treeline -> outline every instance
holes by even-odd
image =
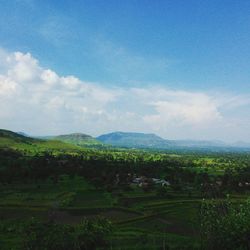
[[[115,152],[113,155],[111,152],[95,154],[91,151],[80,154],[72,155],[68,154],[54,155],[50,153],[46,153],[32,156],[25,155],[17,151],[6,149],[0,149],[0,182],[4,184],[19,181],[25,182],[43,180],[50,178],[57,183],[61,175],[67,175],[71,176],[78,175],[85,178],[97,187],[111,190],[114,188],[128,188],[134,176],[144,176],[148,178],[160,178],[169,181],[173,189],[180,190],[187,188],[192,188],[206,194],[206,196],[221,196],[226,192],[236,191],[239,192],[250,190],[250,164],[237,168],[227,169],[223,175],[209,174],[205,171],[197,171],[196,166],[192,160],[183,159],[182,157],[168,157],[167,155],[159,154],[138,153],[134,152]]]
[[[122,152],[123,157],[110,153],[98,155],[99,154],[83,154],[71,155],[67,154],[59,155],[55,155],[47,153],[31,156],[24,155],[18,151],[3,149],[0,152],[0,181],[9,183],[20,180],[31,180],[46,179],[50,176],[56,180],[61,174],[66,174],[70,176],[79,175],[84,177],[94,182],[103,182],[111,180],[115,178],[118,174],[120,177],[134,174],[142,176],[153,177],[165,177],[166,174],[170,179],[177,178],[192,179],[193,175],[191,169],[189,172],[188,168],[192,169],[193,165],[192,161],[182,161],[178,159],[174,159],[169,157],[161,157],[155,158],[151,157],[134,157]]]

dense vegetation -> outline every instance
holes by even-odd
[[[201,225],[202,243],[205,249],[250,249],[250,201],[249,199],[241,204],[240,206],[236,206],[229,198],[224,201],[204,201],[202,205],[202,215],[201,219],[202,221]]]
[[[5,132],[0,135],[0,249],[201,249],[249,249],[249,204],[246,200],[250,191],[250,153],[236,153],[228,152],[222,153],[200,152],[155,152],[151,151],[102,148],[98,149],[84,148],[58,141],[49,141],[33,139],[20,135]],[[227,200],[230,193],[230,202]]]

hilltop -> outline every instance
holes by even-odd
[[[168,140],[164,140],[164,139],[154,134],[139,133],[121,132],[112,132],[114,133],[110,133],[102,135],[96,138],[98,140],[104,143],[119,147],[140,148],[165,148],[170,146],[171,145]]]
[[[82,147],[102,146],[102,143],[93,137],[89,135],[81,133],[71,133],[73,134],[69,134],[54,136],[45,137],[43,138],[51,140],[56,140],[71,144]]]

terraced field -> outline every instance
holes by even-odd
[[[173,194],[171,199],[169,198],[158,197],[154,192],[145,193],[138,189],[124,194],[122,198],[118,195],[98,190],[87,183],[84,179],[77,177],[70,179],[63,176],[56,185],[49,180],[47,182],[27,184],[14,184],[1,186],[0,207],[1,214],[0,219],[2,224],[14,222],[17,224],[25,219],[33,217],[46,221],[52,217],[57,223],[76,224],[86,217],[91,218],[97,216],[105,217],[112,221],[116,229],[111,240],[113,245],[113,249],[148,249],[158,249],[166,241],[177,247],[177,242],[186,246],[194,243],[198,237],[199,205],[200,199],[188,199],[186,194]],[[1,246],[8,245],[10,240],[14,247],[20,239],[17,234],[12,234],[2,240],[2,242],[0,237]],[[3,244],[8,239],[8,244],[7,244]]]

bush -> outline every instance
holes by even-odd
[[[169,192],[169,188],[166,186],[159,186],[156,190],[156,194],[159,196],[164,197],[168,196]]]
[[[221,249],[234,250],[238,249],[241,250],[250,249],[250,199],[240,205],[233,204],[228,198],[225,202],[208,201],[204,201],[202,205],[201,212],[201,229],[202,241],[203,249],[214,249],[212,250]]]
[[[23,245],[24,249],[31,250],[84,250],[95,249],[98,247],[103,247],[108,246],[107,236],[109,235],[112,230],[112,226],[110,222],[103,218],[97,218],[93,220],[84,219],[80,224],[75,226],[58,224],[54,223],[46,223],[38,221],[33,219],[26,224],[24,228],[24,240]]]

